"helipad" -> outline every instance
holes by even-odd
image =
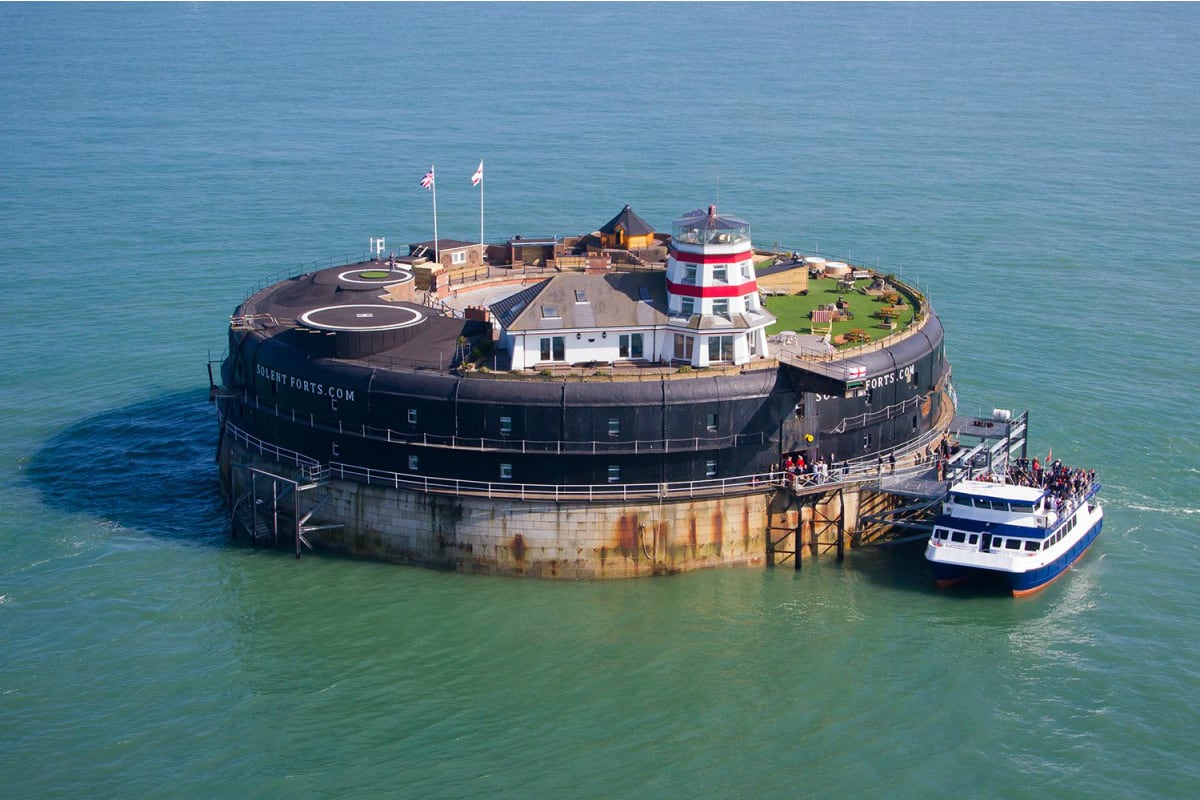
[[[305,326],[319,330],[360,332],[394,330],[414,326],[424,321],[426,317],[420,310],[404,305],[360,304],[321,307],[305,312],[298,317],[298,321]]]

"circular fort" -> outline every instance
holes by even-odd
[[[409,245],[409,252],[299,274],[252,293],[231,316],[228,351],[213,389],[220,422],[219,465],[235,535],[253,540],[468,572],[562,578],[613,578],[661,574],[717,566],[773,563],[785,552],[798,559],[805,548],[852,544],[866,510],[896,503],[873,482],[883,470],[921,463],[953,419],[954,401],[941,324],[924,296],[902,281],[842,262],[755,249],[747,222],[709,207],[679,217],[668,234],[657,232],[627,206],[596,233],[563,239],[518,236],[500,245],[444,239]]]

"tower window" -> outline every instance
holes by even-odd
[[[500,433],[503,435],[508,435],[512,433],[512,417],[500,417]]]
[[[408,468],[410,472],[417,472],[419,468],[419,457],[416,455],[408,455]]]
[[[409,425],[417,425],[418,415],[417,409],[411,408],[407,412],[407,421]]]
[[[607,471],[607,479],[609,483],[616,483],[620,481],[620,467],[617,465],[609,465]]]
[[[499,469],[499,475],[502,480],[510,480],[512,477],[512,464],[501,463]]]
[[[708,460],[706,463],[706,477],[715,477],[717,474],[717,460]]]
[[[618,436],[620,433],[620,422],[619,418],[610,418],[608,421],[608,435],[612,437]]]

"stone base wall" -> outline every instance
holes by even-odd
[[[480,497],[435,495],[336,480],[298,494],[300,516],[322,503],[308,524],[342,523],[342,527],[305,534],[315,548],[363,557],[445,569],[492,574],[571,579],[622,578],[674,573],[712,567],[765,564],[769,505],[773,492],[702,500],[643,503],[520,501]],[[226,440],[221,458],[222,485],[229,498],[245,493],[251,474],[243,467],[255,466],[282,476],[295,477],[285,464],[257,455]],[[279,508],[280,538],[291,541],[294,522],[290,495]]]

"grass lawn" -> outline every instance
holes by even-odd
[[[769,335],[786,330],[806,334],[811,331],[810,312],[820,305],[835,303],[840,296],[848,302],[853,319],[833,323],[832,334],[836,336],[853,329],[863,329],[872,341],[890,335],[893,331],[880,327],[881,319],[875,316],[876,312],[888,304],[883,298],[869,296],[857,291],[847,292],[839,289],[837,280],[832,278],[810,279],[808,295],[772,296],[765,299],[766,309],[777,317],[777,321],[766,329]],[[914,309],[910,299],[906,298],[904,306],[897,317],[898,329],[906,328],[913,321]]]

